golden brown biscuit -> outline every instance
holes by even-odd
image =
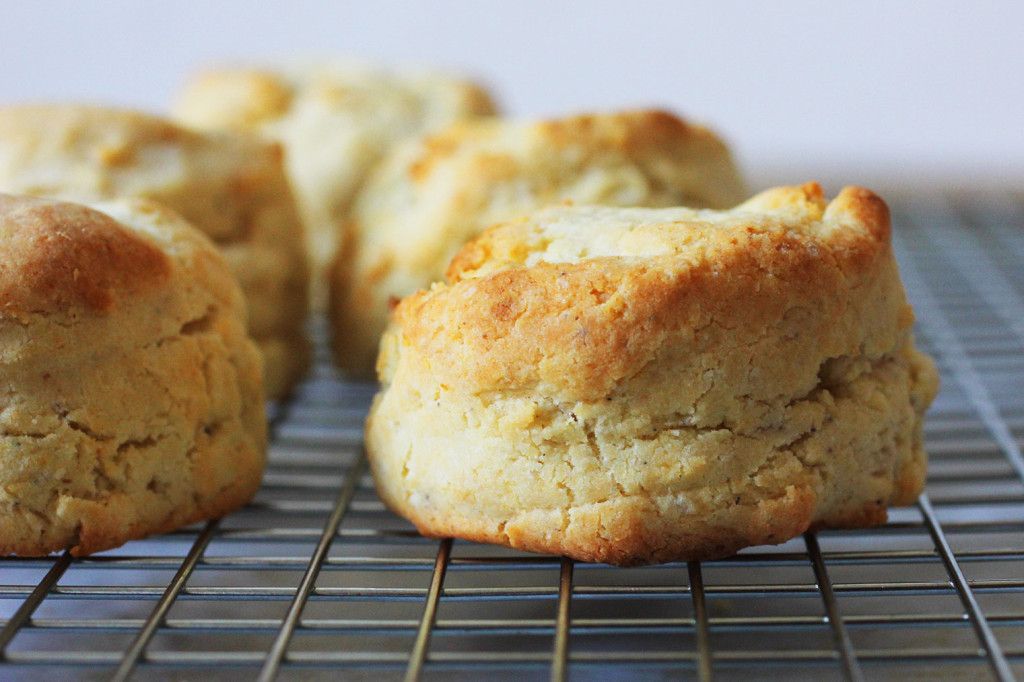
[[[923,414],[938,389],[933,362],[915,349],[911,336],[912,319],[891,250],[888,211],[881,199],[864,189],[846,188],[830,204],[814,184],[767,191],[731,211],[558,207],[491,229],[465,247],[452,262],[447,281],[400,302],[382,344],[379,372],[382,385],[367,423],[367,449],[381,499],[429,536],[452,536],[621,565],[723,557],[749,545],[782,542],[810,528],[863,527],[885,522],[887,506],[911,504],[924,485]]]
[[[283,397],[309,366],[311,348],[304,329],[308,307],[308,274],[302,230],[282,165],[279,147],[242,134],[192,132],[158,118],[139,113],[94,107],[41,105],[0,108],[0,190],[77,201],[89,201],[135,196],[155,200],[173,209],[211,237],[222,250],[241,285],[249,307],[250,333],[274,361],[267,365],[267,392],[270,397]]]
[[[387,159],[368,182],[354,210],[352,233],[332,272],[331,313],[337,364],[355,376],[371,376],[379,339],[385,325],[389,301],[440,280],[451,257],[467,241],[494,224],[544,206],[565,201],[622,206],[690,206],[724,208],[740,202],[745,197],[742,183],[726,147],[712,132],[661,111],[640,111],[538,122],[478,121],[461,124],[421,141],[410,143]]]
[[[0,554],[39,555],[67,549],[79,556],[119,546],[127,541],[224,514],[248,502],[259,486],[267,447],[260,353],[246,334],[243,296],[214,244],[178,216],[155,203],[140,201],[97,204],[93,207],[0,194],[0,366],[6,390],[0,397]]]
[[[186,84],[175,107],[175,115],[187,125],[205,129],[231,129],[257,132],[282,143],[286,150],[286,166],[297,195],[309,237],[310,259],[314,266],[314,292],[319,291],[326,267],[337,247],[339,235],[353,200],[367,173],[397,142],[468,118],[495,113],[494,102],[481,87],[464,79],[439,73],[389,68],[349,62],[324,62],[277,69],[225,68],[205,70]]]

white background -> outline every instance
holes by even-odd
[[[481,79],[495,91],[506,112],[514,116],[561,115],[583,111],[657,105],[709,124],[730,141],[747,174],[759,185],[819,179],[831,185],[858,183],[883,191],[889,186],[1024,186],[1024,1],[974,0],[970,2],[795,1],[782,3],[725,1],[669,3],[519,0],[514,2],[435,0],[429,2],[296,0],[271,5],[239,0],[44,2],[0,0],[0,105],[29,100],[72,100],[125,105],[162,113],[187,75],[204,64],[225,62],[267,62],[290,57],[338,55],[458,69]]]

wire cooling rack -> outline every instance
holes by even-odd
[[[930,464],[927,492],[914,507],[893,510],[888,525],[870,530],[808,534],[779,546],[747,549],[729,560],[628,569],[591,565],[464,542],[426,540],[381,505],[373,491],[362,453],[362,423],[374,387],[340,382],[330,373],[325,356],[296,397],[273,416],[273,442],[265,483],[252,505],[226,518],[87,558],[0,559],[0,679],[371,679],[618,679],[995,680],[1024,679],[1024,292],[1024,195],[1007,194],[914,196],[894,205],[895,241],[906,285],[918,316],[917,340],[939,363],[944,383],[925,428]]]

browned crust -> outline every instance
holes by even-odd
[[[37,556],[68,549],[73,556],[85,556],[121,546],[130,541],[161,534],[201,521],[219,518],[246,505],[258,491],[262,477],[262,466],[239,467],[239,476],[231,487],[220,491],[215,495],[193,500],[191,505],[172,508],[163,519],[152,519],[138,513],[139,500],[124,500],[124,504],[133,510],[129,513],[122,513],[117,507],[98,502],[85,502],[82,506],[82,522],[70,547],[66,544],[48,545],[40,543],[23,551],[6,552],[27,556]]]
[[[244,130],[281,116],[291,107],[295,94],[293,88],[279,75],[268,71],[243,67],[205,70],[192,78],[182,93],[178,108],[192,113],[195,118],[202,118],[207,126]]]
[[[318,74],[316,64],[306,73],[291,73],[278,69],[238,65],[234,66],[227,65],[203,70],[190,77],[180,94],[176,109],[187,114],[187,119],[200,123],[203,128],[251,129],[286,115],[304,89],[316,88],[323,97],[333,92],[343,99],[349,78],[343,73],[333,78],[329,70]],[[482,116],[494,114],[497,108],[493,99],[484,87],[467,80],[454,80],[451,84],[457,88],[456,95],[460,100],[460,110],[471,116]],[[379,79],[395,77],[400,81],[403,77],[402,72],[379,70]],[[416,75],[408,75],[412,81],[416,81]],[[311,74],[317,76],[304,83]]]
[[[284,170],[282,146],[245,133],[199,133],[146,113],[95,106],[65,105],[26,105],[0,108],[0,183],[10,191],[86,202],[121,197],[145,198],[168,206],[210,237],[224,252],[249,304],[249,331],[256,339],[272,342],[280,336],[302,338],[309,304],[309,277],[303,231]],[[308,340],[295,345],[299,356],[288,361],[291,367],[277,376],[295,377],[307,366]],[[273,397],[283,397],[294,383],[273,383]],[[102,307],[105,303],[93,295],[93,303]]]
[[[255,347],[245,334],[241,292],[212,243],[177,215],[154,204],[137,200],[96,205],[98,210],[61,202],[0,195],[0,333],[0,347],[8,389],[0,403],[0,554],[38,555],[67,549],[78,555],[102,551],[141,537],[222,514],[244,504],[256,492],[262,474],[266,443],[261,364]]]
[[[687,122],[664,110],[640,110],[597,114],[587,114],[526,124],[498,119],[479,118],[460,122],[420,140],[418,153],[405,170],[406,180],[414,186],[429,187],[431,178],[452,163],[465,164],[449,198],[452,221],[479,221],[478,213],[489,205],[492,191],[506,181],[521,179],[530,182],[535,204],[558,203],[561,192],[587,170],[629,166],[644,175],[651,185],[650,191],[677,204],[725,209],[745,197],[743,184],[734,168],[728,146],[709,129]],[[519,129],[514,146],[502,139],[506,135]],[[703,173],[716,182],[700,179]]]
[[[560,119],[539,121],[530,128],[530,143],[551,150],[579,149],[594,154],[618,153],[636,161],[642,167],[654,159],[690,154],[695,147],[704,148],[704,155],[709,158],[719,157],[728,160],[731,156],[725,143],[707,128],[687,122],[672,113],[662,110],[639,110],[608,114],[582,114]],[[421,155],[409,166],[409,178],[415,182],[422,182],[449,158],[468,145],[479,144],[498,135],[508,125],[499,119],[476,119],[459,123],[424,138]],[[507,161],[504,157],[493,157],[485,162]]]
[[[139,147],[138,142],[156,140],[185,143],[189,140],[198,140],[200,135],[157,117],[137,111],[113,109],[97,106],[64,106],[39,104],[0,107],[0,139],[12,140],[45,132],[52,136],[54,144],[74,145],[82,131],[110,129],[118,132],[108,147],[98,143],[93,151],[99,164],[116,166],[130,161]]]
[[[262,476],[262,466],[238,467],[239,476],[230,488],[219,491],[217,495],[194,499],[189,503],[171,507],[161,506],[161,512],[155,513],[146,509],[146,504],[161,504],[159,499],[149,500],[122,495],[98,500],[76,500],[72,502],[80,521],[79,526],[67,537],[44,533],[41,537],[0,538],[0,556],[14,555],[32,557],[68,550],[73,556],[86,556],[118,547],[128,542],[166,533],[200,521],[219,518],[242,507],[250,501],[259,488]]]
[[[220,245],[250,242],[257,224],[272,207],[281,226],[272,228],[275,233],[287,232],[300,243],[282,246],[282,250],[301,252],[301,229],[282,164],[283,152],[279,145],[242,133],[205,133],[193,131],[156,116],[130,110],[80,105],[24,105],[0,108],[0,158],[4,163],[2,173],[10,191],[81,201],[133,197],[157,200],[179,213]]]
[[[871,527],[886,521],[887,506],[911,503],[923,486],[925,457],[920,445],[921,418],[936,389],[933,367],[908,340],[912,321],[891,251],[889,213],[883,201],[868,190],[850,186],[829,203],[817,183],[773,189],[726,213],[582,208],[549,209],[489,230],[462,250],[449,269],[449,282],[405,298],[396,308],[381,353],[380,375],[384,385],[367,423],[367,449],[383,501],[429,536],[450,536],[619,565],[719,558],[751,545],[780,543],[810,529]],[[747,437],[764,447],[737,469],[734,463]],[[450,456],[465,468],[445,476],[446,458]],[[651,423],[664,441],[646,448]],[[544,477],[545,487],[523,481],[533,471]],[[495,475],[496,481],[478,482],[477,471]],[[711,432],[738,440],[711,441]]]
[[[606,204],[677,205],[723,209],[740,202],[747,193],[726,145],[709,130],[661,110],[637,110],[573,116],[564,119],[532,122],[477,119],[456,124],[406,147],[384,162],[369,179],[355,208],[351,224],[352,237],[331,270],[331,310],[337,363],[350,374],[365,375],[371,371],[387,315],[387,299],[404,296],[441,278],[456,249],[495,222],[568,199]],[[409,240],[395,239],[408,233]]]
[[[558,120],[545,121],[539,124],[536,133],[549,144],[564,148],[585,145],[593,139],[607,139],[611,147],[626,152],[627,156],[638,158],[666,155],[671,150],[694,144],[705,145],[727,157],[728,151],[724,143],[707,128],[690,123],[668,111],[655,109],[627,112],[614,116],[585,114]]]
[[[136,295],[166,281],[170,272],[170,262],[163,252],[122,227],[117,221],[99,212],[77,204],[0,194],[0,314],[39,313],[64,313],[73,308],[80,308],[91,313],[111,313],[117,299]]]
[[[492,116],[498,113],[499,107],[493,96],[483,85],[471,82],[464,82],[460,92],[464,105],[460,108],[470,116],[479,117]]]
[[[847,187],[826,210],[819,186],[812,183],[801,188],[785,188],[749,202],[755,208],[784,194],[784,205],[795,212],[788,220],[784,214],[756,223],[737,213],[740,224],[728,231],[704,230],[698,220],[692,226],[701,236],[702,251],[691,261],[669,256],[644,262],[596,259],[518,267],[515,261],[528,220],[510,223],[489,230],[457,255],[449,271],[450,284],[408,296],[392,313],[405,341],[430,362],[438,381],[471,392],[531,387],[543,382],[585,400],[606,394],[623,378],[634,374],[651,359],[667,333],[711,319],[724,326],[735,325],[755,334],[783,316],[795,302],[821,300],[844,305],[860,279],[872,276],[879,258],[890,253],[888,215],[883,202],[867,190]],[[824,235],[792,228],[819,220],[824,215],[848,228]],[[463,274],[483,262],[508,263],[484,275],[463,280]]]

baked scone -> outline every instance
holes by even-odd
[[[122,197],[155,199],[176,211],[216,241],[240,282],[249,308],[249,330],[267,357],[266,382],[268,397],[282,398],[307,369],[312,353],[305,329],[308,306],[308,273],[302,228],[283,168],[280,147],[247,135],[227,133],[198,134],[151,115],[99,107],[38,105],[0,108],[0,191],[87,202]]]
[[[245,308],[239,287],[213,243],[174,213],[155,203],[138,200],[82,205],[0,194],[0,372],[6,390],[0,396],[0,554],[39,555],[67,549],[79,556],[119,546],[127,541],[224,514],[248,502],[260,484],[267,447],[260,352],[245,333]]]
[[[331,317],[336,358],[339,366],[354,376],[371,376],[390,301],[441,280],[450,259],[463,244],[492,225],[558,202],[623,206],[690,206],[726,209],[747,197],[727,147],[710,131],[661,111],[635,111],[536,122],[488,120],[463,123],[418,142],[411,142],[384,161],[365,186],[354,210],[351,236],[332,271]]]
[[[911,504],[925,483],[922,416],[937,391],[937,375],[932,361],[915,349],[911,336],[912,317],[892,255],[887,205],[868,190],[847,187],[829,204],[816,184],[768,190],[731,211],[558,207],[491,229],[458,253],[448,272],[448,282],[407,297],[397,306],[382,344],[379,371],[382,384],[366,425],[367,450],[381,499],[429,536],[452,536],[593,561],[625,565],[723,557],[752,544],[779,543],[810,529],[865,527],[885,522],[887,506]]]
[[[207,129],[230,129],[254,131],[281,142],[286,150],[286,164],[309,235],[310,259],[314,266],[314,292],[318,291],[354,198],[369,170],[400,140],[436,130],[463,119],[495,113],[495,104],[483,88],[461,77],[443,73],[366,64],[353,61],[333,61],[268,68],[224,67],[205,70],[186,83],[175,106],[175,116],[187,125]]]

